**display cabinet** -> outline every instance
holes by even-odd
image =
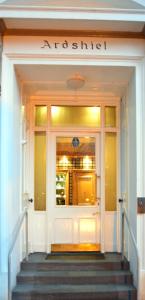
[[[67,205],[68,203],[68,174],[67,170],[65,173],[64,171],[62,172],[58,171],[56,175],[56,204],[59,205]]]

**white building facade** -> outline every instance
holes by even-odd
[[[66,3],[48,3],[37,1],[1,1],[0,9],[2,41],[1,100],[1,144],[0,221],[0,253],[1,299],[7,300],[8,253],[15,233],[17,223],[25,206],[28,210],[29,227],[28,238],[29,252],[51,252],[53,245],[75,245],[83,247],[95,247],[102,252],[121,252],[121,209],[118,199],[123,199],[123,204],[126,209],[130,225],[135,239],[139,254],[140,286],[140,299],[145,299],[143,287],[145,280],[145,245],[144,241],[145,231],[145,177],[144,173],[145,165],[144,121],[145,117],[145,1],[110,1],[110,8],[106,1],[86,1],[84,7],[78,0],[72,4]],[[25,229],[22,227],[12,253],[12,288],[15,284],[16,275],[20,267],[20,262],[25,254]],[[125,235],[125,250],[133,271],[135,283],[137,286],[137,258],[134,246],[126,228]]]

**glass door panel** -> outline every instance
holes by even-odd
[[[34,141],[34,206],[35,210],[41,211],[45,211],[46,209],[46,133],[44,132],[35,132]]]
[[[56,140],[56,204],[59,205],[96,205],[96,166],[95,151],[96,141],[95,137],[57,137]]]
[[[51,125],[54,127],[60,127],[58,126],[65,127],[90,127],[99,128],[101,125],[101,110],[100,106],[88,107],[90,106],[51,106]]]

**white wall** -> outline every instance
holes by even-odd
[[[10,245],[14,232],[14,228],[19,216],[20,212],[20,102],[19,93],[16,76],[12,65],[10,61],[3,55],[2,76],[2,90],[1,113],[1,138],[2,142],[1,145],[1,180],[0,203],[0,207],[1,233],[0,237],[1,249],[0,263],[1,267],[1,273],[3,280],[3,284],[1,292],[1,299],[6,300],[7,298],[6,292],[7,280],[7,256]],[[16,274],[18,269],[18,265],[19,261],[17,260],[16,255],[12,257],[13,262],[12,269],[12,274]],[[17,252],[17,257],[19,257],[19,246],[17,243],[17,249],[15,249]],[[14,280],[12,284],[14,285]]]
[[[144,128],[145,112],[145,88],[144,84],[145,70],[145,63],[143,60],[144,64],[140,64],[133,75],[130,81],[126,94],[122,100],[121,105],[121,174],[121,191],[123,196],[125,195],[128,203],[124,203],[128,209],[128,214],[137,243],[140,259],[140,295],[139,300],[144,300],[145,298],[144,288],[145,282],[145,255],[144,257],[145,249],[145,215],[137,215],[137,197],[141,197],[145,196],[145,187],[144,183],[145,167],[145,132]],[[135,284],[137,279],[136,274],[137,274],[136,267],[136,257],[134,249],[132,244],[130,241],[129,253],[129,257],[131,265],[131,269],[134,271],[135,277]]]
[[[132,77],[129,84],[127,94],[127,100],[128,122],[128,128],[127,132],[128,138],[128,147],[127,145],[128,151],[128,214],[132,230],[137,241],[137,142],[136,133],[137,135],[136,128],[136,80],[135,73],[133,73]],[[133,269],[134,271],[134,280],[136,283],[136,275],[137,273],[136,268],[137,268],[135,251],[131,240],[129,240],[129,257],[132,271]]]
[[[135,238],[137,238],[137,152],[136,141],[137,143],[136,134],[136,80],[135,71],[134,71],[130,80],[126,93],[121,102],[121,193],[125,200],[124,204],[127,210],[129,219]],[[136,281],[136,258],[134,249],[131,239],[126,242],[126,247],[128,251],[128,257],[130,261],[131,268],[134,272],[135,276],[135,283]],[[126,234],[126,240],[129,234]]]
[[[142,141],[142,152],[140,156],[140,173],[142,177],[141,186],[138,190],[138,197],[145,197],[145,122],[145,73],[145,59],[143,59],[142,64],[142,78],[143,80],[141,88],[141,100],[142,98],[141,104],[141,108],[140,121],[142,128],[142,130],[140,130],[140,134]],[[139,214],[137,218],[137,239],[140,256],[140,266],[141,270],[140,275],[141,280],[140,285],[141,294],[140,296],[140,300],[144,300],[145,298],[145,288],[144,290],[145,284],[145,214]]]
[[[2,52],[1,54],[2,46],[2,39],[0,35],[0,88],[1,86],[1,68],[2,58],[1,59]],[[1,263],[0,266],[0,291],[2,291],[3,282],[3,278],[1,270]],[[0,258],[1,256],[1,244],[2,246],[1,239],[1,229],[2,231],[1,227],[2,223],[1,225],[1,216],[0,218]],[[0,125],[1,123],[1,106],[0,108]],[[0,127],[0,138],[2,133],[1,130],[1,125]],[[1,208],[1,201],[0,204],[0,212],[2,211]],[[0,104],[1,102],[1,92],[0,94]],[[1,156],[1,146],[0,148],[0,158]],[[0,171],[1,169],[1,159],[0,161]],[[1,189],[1,179],[0,181],[0,191]],[[1,296],[0,294],[0,298],[1,300]]]

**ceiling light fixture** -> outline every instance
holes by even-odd
[[[80,74],[75,74],[75,75],[68,79],[67,82],[67,87],[72,90],[77,90],[83,87],[85,83],[85,78],[79,75]]]

